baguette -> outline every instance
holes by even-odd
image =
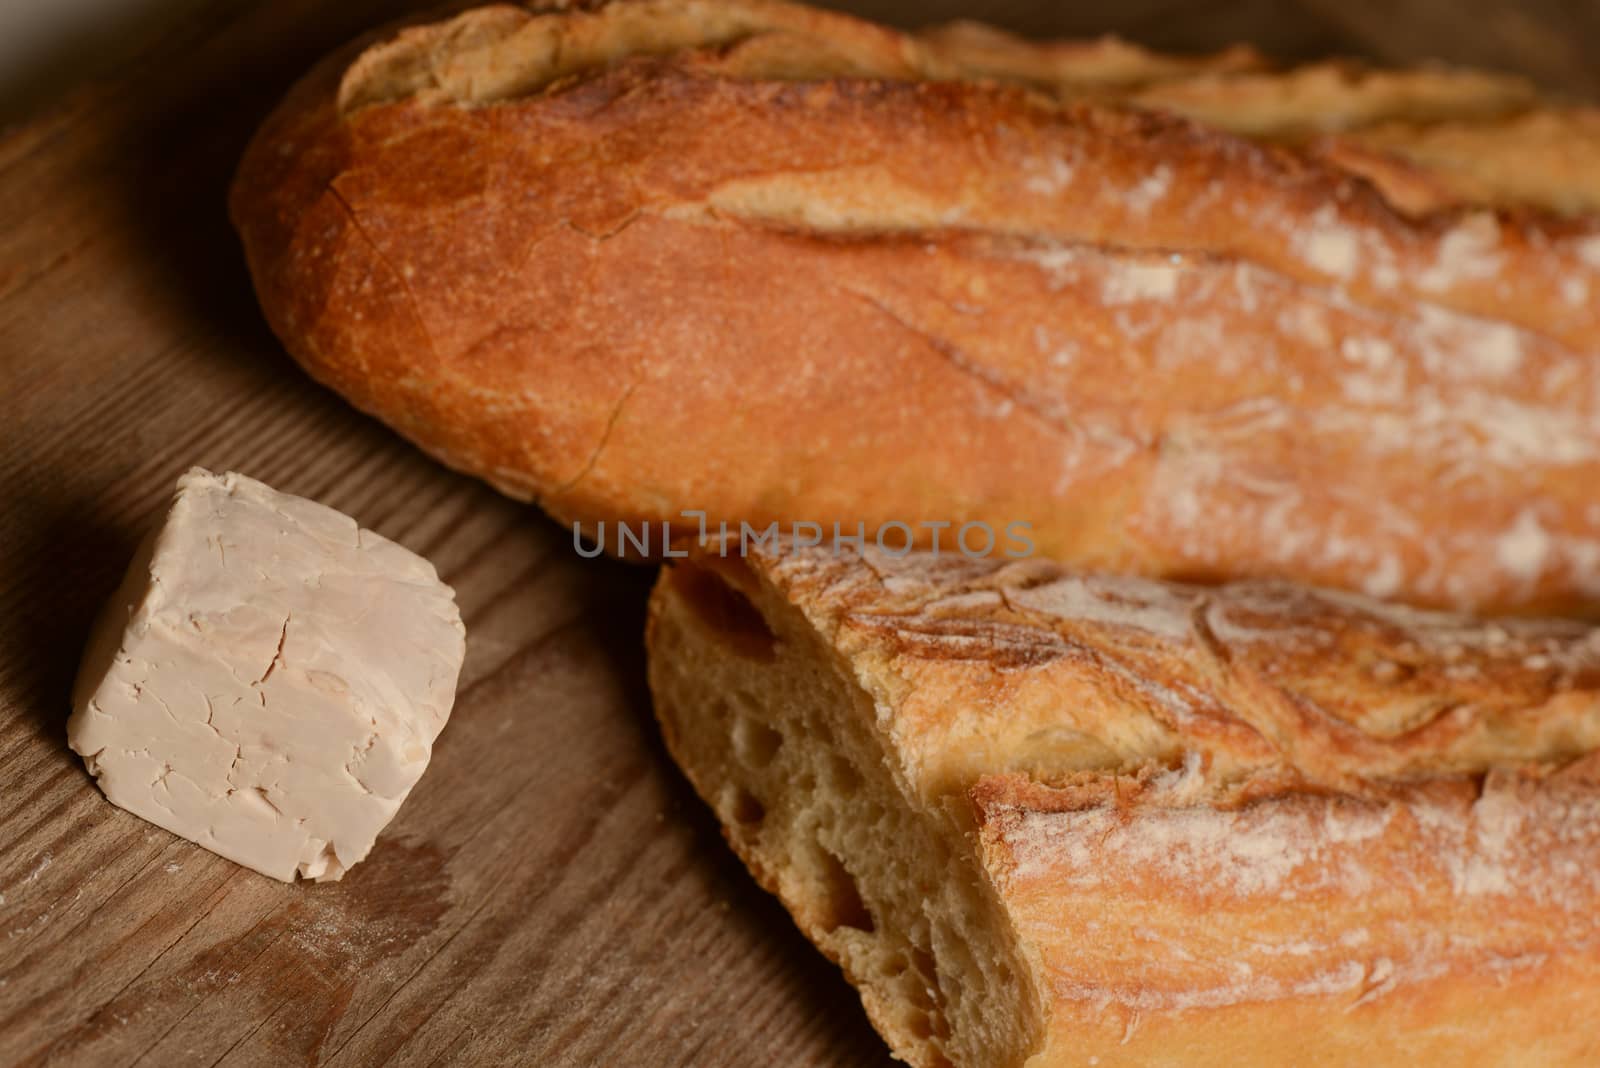
[[[578,10],[494,6],[363,40],[310,73],[262,127],[240,165],[230,202],[267,320],[307,370],[438,457],[618,547],[616,524],[673,521],[701,509],[711,522],[885,524],[1028,523],[1039,551],[1083,566],[1194,580],[1276,576],[1438,606],[1580,614],[1600,601],[1600,171],[1593,111],[1543,101],[1521,80],[1442,69],[1381,73],[1336,63],[1277,73],[1247,49],[1181,61],[1116,43],[1031,45],[970,25],[910,36],[840,15],[765,0],[615,0]]]
[[[1600,634],[1574,623],[1521,620],[1492,623],[1283,584],[1250,582],[1210,588],[1075,573],[1050,564],[779,549],[728,559],[709,551],[664,570],[649,610],[650,683],[669,750],[719,817],[732,847],[822,951],[841,965],[894,1053],[916,1067],[1164,1066],[1591,1065],[1600,1061],[1593,1014],[1600,978]]]

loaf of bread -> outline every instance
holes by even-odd
[[[1080,565],[1191,581],[1276,576],[1437,606],[1582,612],[1600,596],[1600,125],[1593,110],[1544,101],[1518,79],[1439,69],[1389,73],[1334,63],[1276,72],[1246,49],[1183,61],[1114,43],[1029,45],[969,24],[912,36],[820,10],[762,0],[618,0],[558,10],[501,5],[378,34],[329,59],[297,86],[257,135],[238,172],[230,204],[268,320],[307,370],[435,455],[618,546],[617,522],[678,521],[684,509],[736,523],[907,524],[926,541],[941,522],[1028,523],[1037,550]]]
[[[807,936],[841,965],[895,1053],[916,1067],[1174,1066],[1589,1065],[1600,1063],[1600,755],[1600,635],[1572,622],[1480,621],[1283,584],[1255,582],[1207,588],[1073,572],[1039,561],[1000,563],[947,555],[784,551],[736,558],[709,552],[665,569],[650,607],[650,683],[669,748],[758,880],[781,898]]]

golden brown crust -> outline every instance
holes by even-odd
[[[1253,583],[1206,589],[1072,572],[1047,563],[794,551],[785,546],[730,564],[711,554],[688,566],[718,569],[773,621],[796,611],[869,699],[855,705],[883,739],[909,808],[964,810],[977,829],[975,843],[951,831],[958,856],[973,853],[1004,910],[996,940],[1016,935],[1045,1009],[1032,1068],[1072,1064],[1181,1065],[1454,1063],[1584,1065],[1600,1050],[1585,1020],[1600,979],[1600,636],[1571,622],[1473,620],[1285,585]],[[693,680],[708,664],[748,656],[677,607],[688,586],[664,580],[652,604],[653,652],[698,665],[678,676],[652,659],[652,688],[682,734],[712,729]],[[717,772],[674,743],[693,780],[714,799]],[[747,858],[765,854],[729,830]]]
[[[1391,119],[1331,140],[1318,147],[1336,163],[1375,182],[1402,208],[1417,215],[1459,204],[1537,204],[1566,215],[1592,217],[1600,213],[1600,108],[1570,106],[1519,111],[1491,121],[1441,121],[1427,124]],[[1416,195],[1417,187],[1426,187],[1426,195]]]
[[[1578,1065],[1592,1061],[1600,1045],[1583,1021],[1600,982],[1600,928],[1593,911],[1600,898],[1600,795],[1592,781],[1494,771],[1484,783],[1443,782],[1397,790],[1382,802],[1300,794],[1277,796],[1227,811],[1154,796],[1132,803],[1103,783],[1098,799],[1055,803],[1035,787],[987,779],[978,789],[983,855],[1016,924],[1039,955],[1040,978],[1052,997],[1047,1049],[1102,1048],[1101,1065],[1173,1065],[1439,1063]]]
[[[1303,138],[1306,115],[1346,115],[1344,138],[1382,121],[1492,122],[1527,105],[1527,88],[1503,79],[1436,73],[1367,78],[1342,69],[1298,75],[1289,113],[1235,102],[1274,99],[1247,53],[1182,64],[1104,46],[1031,48],[968,32],[916,39],[810,8],[735,0],[681,4],[620,0],[589,13],[539,14],[502,6],[407,32],[319,67],[267,123],[242,164],[231,203],[268,318],[310,372],[446,461],[575,522],[676,519],[688,507],[737,522],[1031,521],[1039,549],[1089,565],[1174,577],[1282,576],[1430,603],[1579,612],[1599,600],[1600,518],[1591,493],[1600,472],[1600,230],[1593,221],[1462,209],[1448,191],[1476,180],[1487,146],[1462,151],[1456,171],[1397,164],[1381,135],[1366,147],[1365,175],[1396,174],[1394,200],[1330,163],[1338,152],[1249,141],[1166,114],[1113,107],[1107,97],[1226,112],[1273,140]]]
[[[1033,760],[1007,769],[1066,786],[1080,767],[1052,765],[1048,735],[1059,732],[1075,752],[1086,735],[1100,743],[1098,769],[1132,769],[1181,758],[1200,759],[1217,797],[1260,791],[1260,784],[1381,795],[1389,784],[1442,774],[1481,774],[1506,763],[1559,765],[1600,747],[1600,632],[1577,622],[1507,619],[1489,622],[1449,613],[1412,610],[1359,597],[1279,583],[1249,582],[1202,588],[1123,576],[1074,573],[1050,561],[975,561],[958,554],[893,556],[870,547],[863,555],[806,551],[754,554],[765,577],[852,657],[906,680],[915,690],[897,701],[892,720],[922,768],[931,795],[964,788],[996,760]]]

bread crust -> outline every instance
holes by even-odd
[[[1006,779],[984,780],[975,790],[984,860],[1014,921],[1041,960],[1038,981],[1051,999],[1046,1049],[1075,1051],[1040,1064],[1078,1064],[1077,1052],[1092,1046],[1104,1065],[1408,1064],[1582,1065],[1600,1055],[1600,1043],[1586,1022],[1600,979],[1600,929],[1594,921],[1600,804],[1591,766],[1569,776],[1492,771],[1485,779],[1393,788],[1382,802],[1312,794],[1273,795],[1230,810],[1174,806],[1104,782],[1093,798]]]
[[[1600,1050],[1587,1017],[1600,977],[1600,638],[1568,622],[1470,620],[1276,583],[1203,588],[1079,573],[1039,562],[1016,564],[805,550],[690,562],[729,578],[779,634],[799,615],[827,652],[807,655],[821,673],[835,657],[858,690],[909,809],[960,812],[948,846],[978,867],[1002,907],[992,939],[1017,938],[1042,1021],[1028,1065],[1589,1064]],[[751,655],[695,610],[689,587],[666,576],[651,603],[652,685],[674,755],[709,802],[736,783],[780,810],[793,784],[721,766],[685,737],[714,731],[707,667]],[[790,887],[771,839],[750,836],[721,810],[732,841],[770,887]],[[939,1063],[922,1042],[886,1030],[898,1053],[916,1063]],[[830,936],[806,923],[813,901],[785,900],[819,944]],[[873,866],[846,852],[849,870]]]
[[[679,521],[685,508],[737,523],[1029,522],[1037,549],[1085,565],[1175,578],[1286,577],[1433,604],[1578,613],[1599,601],[1600,299],[1600,229],[1592,218],[1473,206],[1487,145],[1454,150],[1474,166],[1400,160],[1388,135],[1355,152],[1385,122],[1496,123],[1530,105],[1526,85],[1482,76],[1297,73],[1288,109],[1265,107],[1274,84],[1247,51],[1186,63],[1103,46],[1028,46],[972,31],[916,38],[829,13],[779,3],[620,1],[556,14],[501,6],[379,37],[328,60],[295,89],[258,134],[239,169],[231,204],[268,321],[308,371],[442,459],[572,523]],[[1136,105],[1236,115],[1257,140]],[[1308,116],[1341,130],[1342,151],[1306,140]]]

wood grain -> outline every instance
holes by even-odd
[[[881,1065],[888,1059],[846,986],[743,873],[661,749],[648,716],[639,647],[646,571],[574,556],[564,530],[433,464],[299,375],[261,324],[223,208],[224,185],[247,135],[289,81],[323,50],[397,10],[393,4],[182,0],[64,98],[0,137],[0,829],[0,1064],[396,1064]],[[339,884],[283,886],[238,867],[108,805],[63,742],[68,691],[90,618],[124,569],[137,534],[168,497],[177,474],[194,463],[244,472],[328,503],[432,558],[458,592],[470,635],[460,698],[427,774],[368,860]],[[1572,93],[1600,89],[1586,56],[1600,35],[1600,19],[1579,5],[1141,0],[1131,5],[1008,2],[992,9],[876,0],[857,9],[904,24],[974,13],[1027,32],[1093,33],[1115,28],[1160,47],[1209,47],[1246,37],[1292,59],[1334,50],[1401,60],[1431,54],[1524,71]]]

